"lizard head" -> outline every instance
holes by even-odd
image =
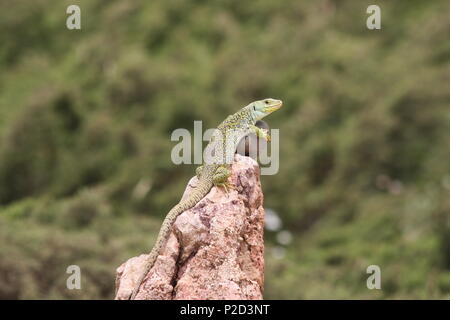
[[[255,120],[260,120],[266,116],[279,109],[282,105],[282,101],[280,100],[269,98],[253,102],[248,106],[253,115]]]

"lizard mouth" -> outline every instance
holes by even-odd
[[[277,100],[274,102],[269,106],[264,108],[263,111],[268,114],[269,114],[281,108],[282,104],[282,102],[281,100]]]

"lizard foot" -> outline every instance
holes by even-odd
[[[229,184],[228,179],[231,175],[231,171],[227,168],[223,166],[220,166],[216,171],[213,178],[213,182],[215,186],[219,187],[223,187],[226,193],[228,193],[229,189],[234,189],[234,187],[230,182]]]
[[[235,188],[232,184],[227,181],[226,181],[222,183],[219,183],[215,186],[224,188],[225,192],[228,194],[229,190],[234,190]]]

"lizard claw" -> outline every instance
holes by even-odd
[[[227,182],[222,182],[224,183],[221,183],[216,186],[221,187],[222,187],[227,195],[229,192],[229,190],[234,190],[235,188],[231,183]]]

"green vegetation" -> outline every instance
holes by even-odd
[[[277,175],[262,177],[266,207],[275,210],[294,237],[281,260],[270,253],[277,244],[275,233],[266,232],[266,298],[286,299],[327,298],[450,298],[450,90],[450,1],[382,1],[382,30],[369,32],[366,27],[366,7],[375,1],[326,0],[316,1],[183,1],[179,0],[125,1],[61,1],[0,1],[0,298],[19,299],[29,298],[109,299],[113,297],[115,268],[128,258],[150,249],[164,215],[177,202],[195,166],[175,166],[170,159],[172,130],[183,127],[191,130],[194,120],[204,120],[204,128],[212,128],[226,116],[251,101],[266,97],[281,98],[286,105],[267,120],[272,128],[280,128],[280,170]],[[70,31],[65,28],[66,9],[69,4],[81,5],[82,31]],[[82,290],[66,290],[66,270],[73,263],[82,269]],[[381,266],[382,290],[366,289],[366,267],[372,264]]]

